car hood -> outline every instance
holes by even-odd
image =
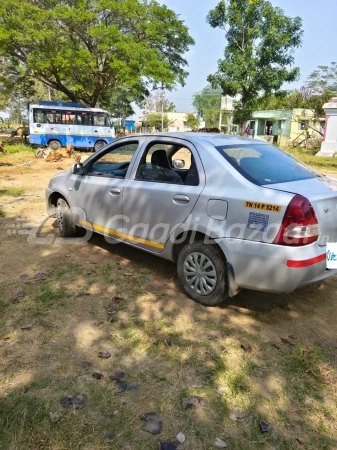
[[[320,245],[324,245],[328,242],[337,242],[337,180],[326,177],[319,177],[311,179],[266,185],[263,187],[275,190],[301,195],[309,199],[315,211],[319,224],[320,235],[319,242]]]

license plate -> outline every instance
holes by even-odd
[[[337,269],[337,243],[328,243],[327,246],[327,269]]]

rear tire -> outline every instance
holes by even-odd
[[[48,148],[49,148],[54,151],[56,151],[60,149],[61,147],[62,146],[60,141],[56,140],[50,140],[48,144]]]
[[[77,228],[72,214],[69,206],[67,202],[63,199],[59,198],[57,202],[57,215],[59,231],[62,238],[75,237],[77,236]]]
[[[102,148],[107,145],[105,141],[101,140],[98,140],[94,145],[94,151],[96,152],[100,150]]]
[[[219,248],[215,245],[207,245],[201,242],[193,242],[195,243],[185,245],[178,256],[177,266],[178,276],[185,292],[188,296],[197,302],[207,306],[215,306],[224,302],[228,297],[228,275],[225,257]]]

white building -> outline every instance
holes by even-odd
[[[168,132],[187,132],[193,130],[189,127],[188,127],[186,118],[188,114],[193,114],[196,118],[197,116],[195,113],[189,112],[188,113],[184,112],[164,112],[164,116],[168,119]],[[146,122],[146,118],[148,114],[152,114],[161,115],[161,113],[157,112],[153,113],[149,111],[144,111],[140,122]],[[205,121],[200,121],[199,129],[205,127]],[[155,131],[154,126],[152,131]]]
[[[171,132],[184,132],[191,131],[191,127],[190,129],[187,124],[186,119],[187,114],[191,114],[189,113],[177,112],[167,112],[164,114],[168,117],[169,123],[168,130]]]

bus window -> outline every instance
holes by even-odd
[[[44,123],[53,124],[61,124],[61,111],[53,110],[46,110],[45,120]]]
[[[34,123],[44,123],[45,121],[45,119],[44,110],[38,109],[34,109],[33,113],[34,115]]]
[[[61,121],[61,111],[55,111],[54,116],[54,122],[55,124],[59,124],[63,123]]]
[[[66,111],[62,111],[62,116],[61,121],[62,119],[62,124],[75,124],[75,119],[76,117],[74,112]]]
[[[89,126],[91,125],[91,113],[86,111],[79,111],[81,112],[77,112],[77,123],[78,125]]]
[[[105,113],[98,112],[94,112],[93,115],[93,125],[96,126],[109,126],[109,118],[107,114]]]

